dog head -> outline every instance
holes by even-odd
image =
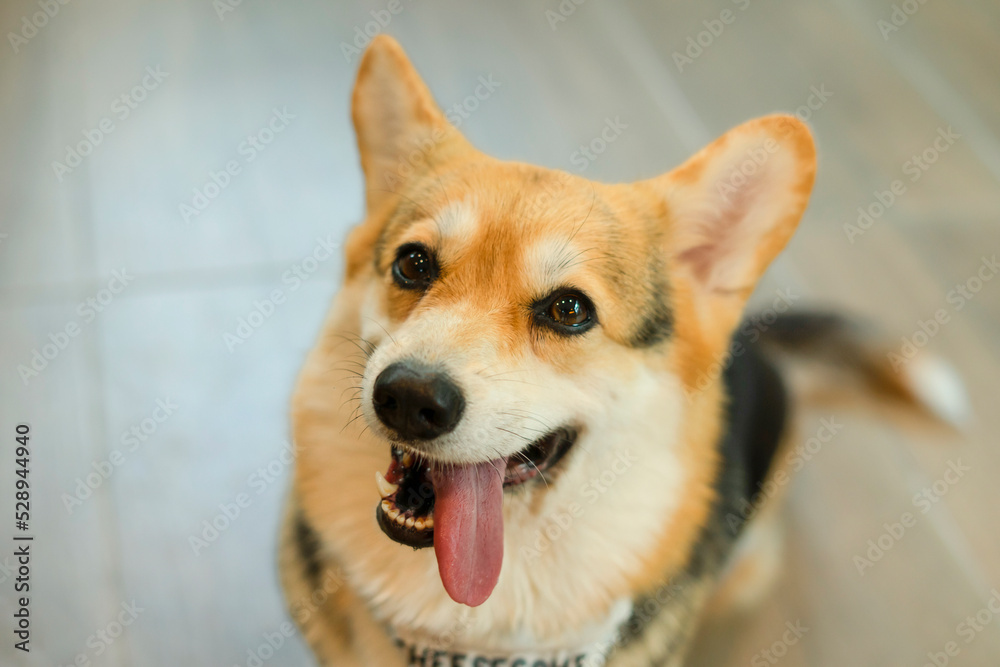
[[[503,568],[500,592],[511,606],[564,576],[561,570],[601,569],[585,587],[594,606],[645,584],[685,557],[710,504],[721,396],[713,370],[725,356],[730,336],[759,277],[791,237],[808,200],[816,164],[809,130],[792,116],[766,116],[735,128],[669,173],[637,183],[609,185],[530,165],[499,161],[476,151],[448,122],[396,42],[380,35],[362,58],[353,98],[353,116],[366,184],[367,219],[350,234],[346,248],[346,278],[322,339],[304,370],[296,401],[299,494],[315,499],[346,561],[368,561],[354,573],[366,595],[385,602],[394,595],[414,595],[394,572],[426,580],[434,565],[425,552],[400,549],[393,541],[417,547],[433,545],[437,570],[452,600],[475,606],[489,599]],[[582,508],[565,537],[540,550],[536,538],[554,512],[568,511]],[[365,476],[370,491],[358,494],[346,477]],[[426,590],[418,604],[439,599]],[[367,554],[351,552],[363,541]]]

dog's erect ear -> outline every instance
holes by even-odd
[[[815,149],[810,131],[804,123],[791,116],[773,115],[750,121],[733,129],[700,151],[677,169],[645,183],[650,184],[667,199],[670,222],[666,237],[670,264],[691,286],[705,316],[724,328],[734,326],[745,302],[763,272],[790,239],[807,205],[815,174]]]
[[[398,43],[386,34],[374,38],[362,57],[354,89],[352,115],[366,182],[368,211],[372,211],[388,193],[396,192],[407,178],[427,164],[432,152],[451,142],[461,141],[460,135],[448,122],[417,72]]]

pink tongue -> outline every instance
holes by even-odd
[[[497,583],[503,559],[502,474],[506,467],[506,460],[499,459],[495,461],[432,470],[432,480],[435,492],[434,519],[434,546],[440,574],[444,587],[453,600],[471,606],[478,606],[488,598]]]

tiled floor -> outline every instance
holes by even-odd
[[[71,665],[81,654],[95,665],[247,665],[256,649],[284,620],[274,569],[274,534],[285,478],[259,485],[256,470],[278,460],[287,434],[286,408],[293,379],[339,280],[342,260],[334,255],[295,288],[285,273],[346,230],[362,213],[361,181],[346,106],[356,61],[343,47],[385,2],[241,2],[219,17],[223,0],[92,2],[63,4],[31,38],[0,48],[0,153],[7,167],[0,188],[0,437],[10,439],[19,420],[32,424],[34,500],[33,639],[29,657],[0,642],[0,665]],[[948,293],[1000,249],[1000,7],[991,2],[896,3],[917,11],[890,32],[894,4],[887,0],[652,2],[433,3],[405,0],[386,29],[402,42],[445,108],[461,102],[485,76],[500,84],[460,125],[476,145],[499,156],[575,171],[572,154],[616,117],[628,127],[584,173],[597,179],[630,180],[664,171],[729,126],[766,111],[803,109],[815,129],[822,157],[815,197],[800,232],[759,291],[790,288],[806,301],[850,308],[907,337],[940,307],[952,317],[929,344],[957,365],[966,379],[977,418],[966,438],[942,444],[853,416],[797,478],[787,513],[791,550],[782,583],[758,613],[707,627],[699,641],[699,666],[758,664],[791,621],[810,628],[780,659],[781,665],[921,665],[952,640],[961,648],[949,665],[1000,664],[1000,618],[969,636],[960,625],[1000,587],[1000,446],[996,393],[1000,369],[1000,280],[988,283],[958,310]],[[972,469],[862,577],[853,561],[958,459]],[[905,179],[907,191],[852,244],[843,229],[895,179]],[[253,500],[225,531],[195,550],[191,542],[241,492]],[[23,381],[18,369],[74,322],[80,329],[36,376]],[[275,288],[287,298],[244,342],[227,339]],[[0,7],[1,32],[19,33],[40,7],[33,1],[11,0]],[[907,164],[949,127],[961,136],[924,171]],[[61,179],[52,167],[89,133],[99,144]],[[132,602],[143,611],[108,645],[98,635]],[[293,637],[266,664],[309,665],[307,653]],[[12,600],[8,557],[0,555],[0,617],[10,619]],[[259,150],[243,142],[267,128],[276,113],[287,120]],[[103,292],[116,271],[130,278],[119,294]],[[0,464],[0,490],[12,488],[11,464]],[[145,80],[131,106],[119,99]],[[232,160],[240,170],[228,179],[219,175]],[[2,521],[0,540],[9,545],[10,521]],[[196,216],[180,207],[208,203]],[[92,315],[87,298],[106,301]]]

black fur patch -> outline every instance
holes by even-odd
[[[700,604],[686,592],[718,577],[736,540],[753,511],[751,502],[767,475],[785,428],[788,408],[786,389],[778,372],[746,335],[736,333],[733,348],[741,350],[741,354],[733,357],[724,375],[727,396],[726,429],[718,447],[724,460],[715,485],[717,500],[708,522],[703,528],[686,567],[656,592],[636,598],[632,615],[623,628],[620,646],[626,645],[640,637],[658,614],[671,613],[679,622],[679,630],[664,655],[667,659],[683,648],[693,632]]]
[[[318,536],[300,511],[295,517],[294,536],[297,549],[306,575],[311,584],[315,587],[319,585],[323,567],[320,554],[321,544]]]
[[[673,314],[669,306],[669,289],[663,277],[665,271],[661,259],[653,258],[647,264],[647,280],[650,286],[642,319],[638,322],[629,340],[629,346],[636,348],[647,348],[657,345],[665,340],[672,334],[674,323]]]
[[[802,348],[817,347],[818,344],[856,329],[861,329],[859,325],[836,313],[803,311],[784,313],[764,330],[762,336],[788,348]]]
[[[645,315],[636,328],[629,341],[630,346],[636,348],[648,348],[654,346],[667,339],[673,331],[673,315],[666,303],[666,289],[660,286],[651,295],[649,304],[646,309]]]
[[[666,340],[674,331],[674,315],[667,304],[668,289],[660,276],[663,268],[657,264],[652,264],[649,268],[650,274],[655,276],[652,288],[647,298],[645,312],[629,341],[630,347],[641,348],[652,347]]]
[[[728,435],[724,442],[724,453],[727,459],[735,459],[744,472],[743,496],[748,500],[757,493],[769,470],[786,424],[788,395],[783,381],[775,367],[761,354],[757,346],[750,344],[746,338],[738,334],[734,340],[742,345],[734,348],[745,350],[743,354],[734,358],[725,375],[729,404],[727,417]]]

